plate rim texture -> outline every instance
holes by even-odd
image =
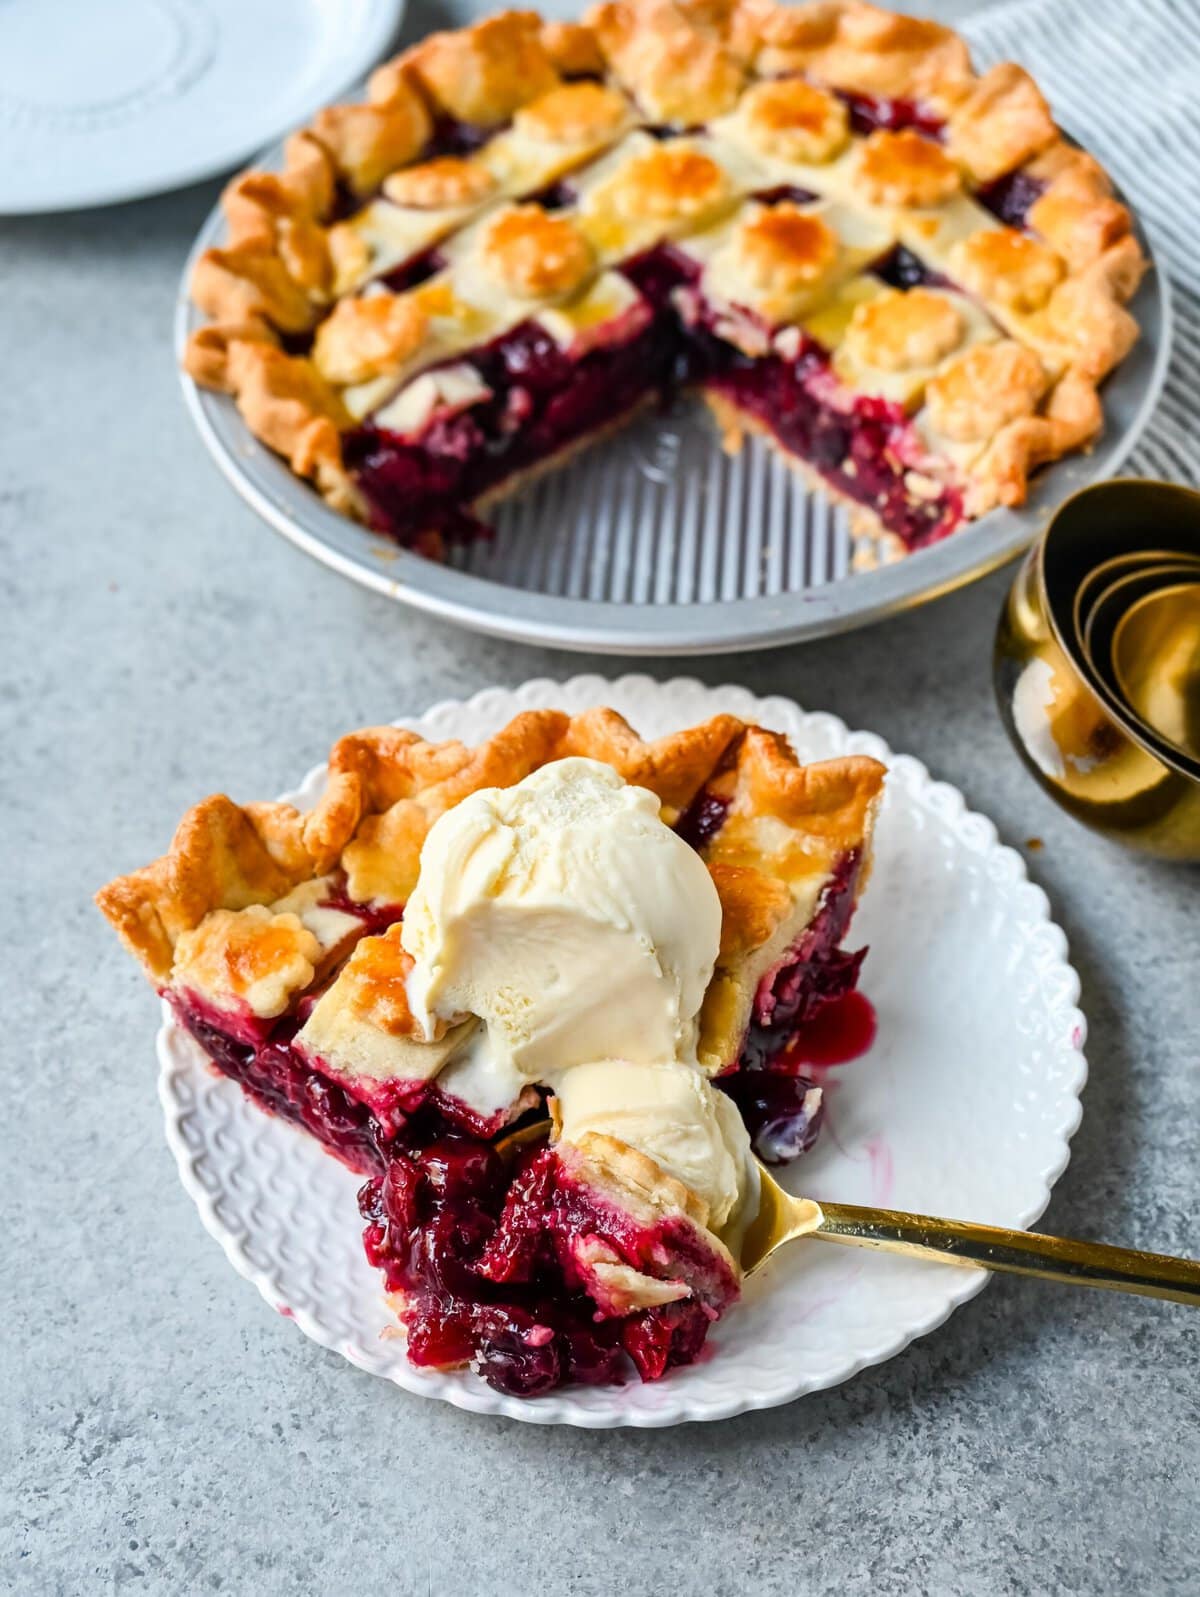
[[[814,588],[773,595],[682,604],[600,601],[550,595],[504,584],[416,556],[336,512],[249,432],[230,397],[203,389],[182,369],[187,336],[204,321],[188,299],[188,284],[198,255],[219,241],[224,225],[218,204],[203,224],[184,267],[175,310],[175,355],[187,409],[218,468],[242,499],[277,532],[330,569],[389,599],[489,636],[576,652],[662,657],[758,650],[848,631],[923,604],[984,577],[1027,550],[1061,502],[1085,486],[1115,474],[1145,431],[1165,384],[1174,331],[1170,289],[1161,256],[1135,212],[1134,229],[1150,264],[1130,307],[1141,327],[1141,338],[1104,385],[1105,432],[1090,453],[1073,454],[1037,473],[1026,506],[993,511],[934,546],[873,570],[857,572]],[[259,164],[278,164],[281,145],[264,151]]]
[[[351,91],[397,37],[407,9],[407,0],[332,0],[357,23],[348,39],[343,25],[336,52],[322,68],[310,92],[288,109],[282,130],[275,116],[255,132],[202,154],[195,148],[184,157],[162,160],[158,173],[97,182],[93,174],[94,164],[81,167],[82,177],[44,190],[34,198],[7,196],[0,181],[0,217],[19,217],[66,213],[127,203],[169,193],[240,168],[265,138],[285,135],[324,107]],[[138,142],[156,142],[151,128]],[[271,147],[281,154],[281,142]],[[330,0],[323,0],[324,9],[329,10]]]
[[[852,1279],[829,1298],[844,1319],[805,1326],[808,1308],[823,1312],[818,1275],[796,1276],[828,1266],[845,1276],[849,1250],[829,1249],[773,1265],[717,1330],[715,1356],[648,1387],[568,1388],[529,1402],[503,1395],[469,1371],[427,1372],[409,1366],[399,1344],[378,1335],[388,1321],[378,1280],[362,1258],[352,1192],[359,1181],[303,1133],[255,1108],[234,1084],[215,1075],[165,1006],[157,1043],[166,1134],[184,1186],[235,1269],[312,1340],[412,1393],[439,1398],[459,1408],[539,1424],[565,1423],[587,1428],[648,1427],[732,1417],[838,1384],[936,1328],[986,1283],[985,1273],[874,1255],[853,1255]],[[1024,998],[1003,987],[1004,1007],[1022,1003],[1021,1022],[1032,1025],[1025,1076],[1017,1059],[997,1077],[999,1098],[991,1102],[973,1075],[974,1115],[986,1117],[989,1155],[1034,1147],[1034,1156],[999,1187],[989,1158],[984,1176],[958,1171],[973,1218],[1027,1227],[1042,1213],[1068,1160],[1087,1075],[1079,979],[1044,891],[1029,880],[1024,861],[954,787],[934,780],[920,762],[825,713],[807,713],[784,697],[759,698],[732,684],[712,689],[695,680],[586,675],[559,683],[539,677],[513,690],[490,688],[465,701],[447,700],[400,722],[434,738],[458,735],[473,741],[521,709],[554,706],[572,711],[607,703],[653,733],[725,710],[793,734],[806,757],[845,752],[872,754],[890,765],[889,794],[880,823],[877,872],[859,917],[877,903],[883,924],[890,879],[897,892],[911,884],[913,849],[930,883],[951,881],[947,860],[967,861],[954,892],[983,923],[1005,905],[1019,957],[1007,981],[1034,979]],[[832,1125],[810,1159],[829,1149],[817,1195],[886,1203],[886,1194],[836,1186],[839,1180],[864,1181],[854,1107],[870,1093],[848,1076]],[[944,1172],[922,1167],[921,1136],[941,1148],[954,1129],[922,1101],[915,1176],[932,1183],[922,1206],[934,1209]],[[310,1223],[321,1231],[325,1213],[320,1188],[339,1209],[322,1241],[311,1242],[300,1222],[306,1198],[316,1206]],[[737,1320],[753,1312],[774,1339],[737,1341]],[[891,1017],[898,1037],[925,1017],[902,1002]],[[850,1069],[891,1070],[881,1011],[881,1051]],[[306,777],[299,795],[313,798],[325,768],[317,765]],[[372,1341],[346,1315],[349,1302],[371,1322]],[[877,999],[887,986],[883,965],[866,985]],[[337,1280],[336,1250],[342,1250],[346,1279]],[[887,1112],[901,1102],[888,1087]],[[255,1156],[244,1163],[240,1136]],[[920,1038],[910,1034],[907,1047],[920,1052]]]

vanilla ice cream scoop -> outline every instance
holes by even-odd
[[[749,1137],[735,1104],[693,1066],[674,1064],[638,1064],[608,1061],[576,1066],[555,1083],[562,1142],[577,1143],[588,1131],[613,1137],[639,1150],[708,1203],[708,1227],[720,1232],[733,1215],[745,1186],[751,1157]]]
[[[696,1020],[717,957],[722,909],[704,862],[659,818],[660,800],[600,762],[573,758],[547,764],[513,787],[477,791],[438,819],[424,843],[418,883],[405,910],[401,943],[415,961],[409,981],[410,1006],[429,1037],[469,1014],[486,1025],[488,1053],[497,1071],[523,1080],[550,1083],[576,1065],[608,1060],[651,1065],[695,1060]]]
[[[577,1144],[589,1133],[607,1135],[639,1151],[705,1201],[710,1228],[720,1232],[738,1212],[751,1164],[749,1139],[734,1104],[707,1081],[696,1060],[697,1018],[718,954],[722,913],[715,886],[701,858],[662,821],[656,795],[626,783],[606,764],[574,757],[546,765],[513,787],[479,791],[442,816],[431,829],[422,851],[419,880],[405,910],[401,941],[415,962],[408,981],[410,1008],[430,1039],[470,1015],[483,1021],[439,1075],[441,1087],[488,1116],[515,1099],[529,1082],[548,1086],[558,1099],[559,1141]]]

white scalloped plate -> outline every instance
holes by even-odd
[[[1078,979],[1043,891],[1028,881],[1023,862],[951,786],[933,781],[921,764],[827,714],[807,714],[784,698],[757,699],[742,689],[627,676],[613,682],[592,676],[484,691],[466,703],[444,702],[408,724],[429,737],[480,741],[521,708],[614,706],[648,737],[727,711],[783,731],[807,760],[860,751],[890,765],[872,882],[855,922],[855,940],[870,943],[863,984],[878,1009],[879,1035],[869,1055],[831,1074],[828,1122],[817,1148],[794,1169],[790,1183],[820,1199],[871,1202],[1024,1228],[1038,1218],[1067,1162],[1086,1075]],[[711,1356],[652,1385],[570,1389],[526,1402],[499,1394],[470,1372],[427,1373],[408,1365],[401,1341],[381,1335],[391,1324],[376,1275],[363,1259],[355,1198],[358,1181],[302,1132],[255,1109],[236,1086],[212,1073],[192,1040],[166,1015],[157,1042],[168,1140],[205,1225],[239,1272],[315,1341],[407,1389],[470,1410],[539,1423],[651,1426],[723,1418],[829,1387],[891,1356],[936,1326],[984,1285],[985,1275],[809,1242],[788,1250],[749,1284],[744,1299],[710,1335]],[[310,805],[324,780],[322,766],[289,798]]]

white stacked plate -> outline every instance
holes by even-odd
[[[54,211],[119,202],[171,189],[230,169],[343,93],[375,64],[393,41],[405,8],[402,0],[91,0],[1,0],[0,16],[0,215]]]

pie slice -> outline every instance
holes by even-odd
[[[1033,79],[1009,62],[978,76],[952,30],[851,0],[782,7],[765,0],[603,0],[578,24],[542,24],[533,12],[510,12],[427,40],[374,74],[365,103],[329,108],[288,142],[282,172],[243,174],[226,190],[227,243],[199,259],[191,291],[207,322],[190,338],[185,365],[197,381],[233,395],[249,427],[337,508],[430,557],[477,533],[490,504],[681,389],[704,395],[731,449],[751,430],[852,508],[854,521],[891,557],[930,545],[998,505],[1021,504],[1036,466],[1087,445],[1103,428],[1098,384],[1126,356],[1139,331],[1127,308],[1145,265],[1129,216],[1096,160],[1063,139]]]
[[[567,1380],[613,1380],[627,1355],[647,1380],[695,1357],[709,1324],[738,1296],[738,1270],[729,1246],[735,1218],[706,1166],[682,1168],[635,1145],[620,1116],[649,1085],[680,1123],[699,1103],[719,1157],[747,1142],[737,1110],[765,1157],[791,1157],[810,1144],[819,1122],[819,1088],[802,1076],[804,1029],[854,989],[863,955],[841,948],[867,869],[884,768],[864,756],[800,766],[783,737],[725,715],[648,744],[610,709],[570,717],[555,711],[525,711],[476,750],[384,726],[354,733],[333,746],[325,790],[312,811],[209,797],[185,816],[166,856],[102,889],[98,904],[211,1062],[261,1105],[307,1130],[367,1182],[361,1195],[368,1255],[383,1270],[416,1362],[444,1367],[470,1361],[502,1389],[532,1394]],[[414,1012],[403,920],[430,828],[472,795],[525,783],[536,771],[594,760],[657,799],[660,819],[705,862],[720,912],[720,945],[698,1016],[695,1068],[649,1084],[630,1075],[601,1114],[581,1115],[565,1088],[554,1086],[555,1141],[504,1160],[494,1146],[503,1129],[547,1113],[545,1086],[481,1064],[481,1021],[466,1015],[431,1037]]]
[[[470,1363],[495,1387],[519,1396],[536,1396],[568,1381],[596,1384],[621,1380],[627,1354],[644,1381],[695,1359],[711,1326],[740,1295],[740,1271],[724,1240],[710,1228],[704,1202],[659,1166],[616,1138],[594,1136],[521,1155],[511,1169],[490,1144],[448,1134],[408,1153],[393,1151],[384,1174],[367,1182],[360,1194],[367,1257],[382,1271],[389,1298],[406,1333],[408,1357],[415,1365],[445,1368]]]

